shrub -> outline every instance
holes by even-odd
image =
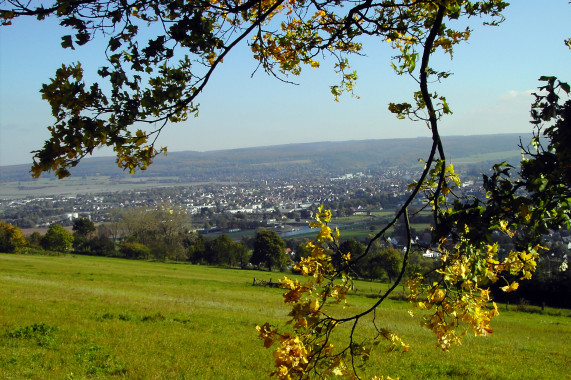
[[[26,239],[22,233],[21,229],[13,225],[0,222],[0,252],[11,253],[15,252],[19,252],[26,243]]]
[[[53,345],[55,342],[53,335],[57,330],[56,327],[49,326],[43,323],[37,323],[30,325],[9,331],[6,334],[7,337],[12,338],[35,340],[39,346],[45,347]]]
[[[141,258],[145,259],[148,258],[151,252],[150,248],[143,244],[134,242],[122,242],[119,247],[121,253],[127,258]]]
[[[41,240],[40,244],[44,249],[49,250],[61,252],[68,252],[72,248],[73,244],[74,238],[72,233],[66,230],[60,225],[51,225],[45,235]]]

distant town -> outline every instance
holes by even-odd
[[[52,225],[60,225],[70,229],[77,219],[86,219],[98,226],[98,231],[105,231],[107,226],[123,223],[127,212],[136,209],[149,211],[171,209],[182,211],[188,231],[214,235],[227,234],[234,241],[250,238],[260,228],[274,230],[284,238],[306,238],[310,232],[307,226],[320,204],[332,210],[335,224],[343,227],[343,235],[366,242],[369,235],[383,227],[408,196],[408,187],[418,176],[423,166],[417,159],[424,155],[431,139],[370,140],[346,142],[297,144],[212,152],[176,152],[157,160],[149,170],[130,175],[118,169],[111,158],[86,160],[73,171],[71,177],[62,182],[48,176],[32,181],[27,165],[0,168],[0,182],[2,186],[0,200],[0,221],[20,227],[27,236],[35,231],[43,233]],[[454,194],[485,199],[482,187],[482,173],[488,173],[494,163],[509,161],[516,167],[521,154],[516,148],[521,135],[446,136],[456,172],[461,176],[462,184],[454,190]],[[412,224],[415,242],[429,247],[432,216],[419,199],[412,206]],[[568,231],[555,231],[548,237],[558,257],[563,257],[571,243]],[[396,246],[403,244],[405,234],[398,224],[388,234]]]
[[[253,181],[245,183],[217,183],[189,186],[161,187],[137,190],[95,193],[42,196],[0,200],[0,208],[3,221],[23,228],[47,227],[52,224],[71,225],[74,219],[81,217],[89,219],[95,223],[111,222],[115,214],[122,209],[138,207],[152,208],[166,204],[183,208],[192,218],[193,225],[206,229],[225,229],[248,228],[249,224],[236,222],[244,219],[256,221],[261,224],[308,219],[317,206],[323,204],[332,209],[335,216],[361,215],[381,210],[393,211],[407,195],[407,185],[419,171],[390,169],[379,175],[367,175],[362,172],[348,173],[316,183],[308,180],[289,180]],[[463,183],[462,192],[476,195],[480,188],[471,180]]]

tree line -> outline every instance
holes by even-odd
[[[150,209],[142,207],[113,212],[111,222],[96,226],[90,219],[82,218],[74,220],[71,232],[57,224],[50,226],[45,234],[34,232],[26,239],[19,227],[0,222],[0,252],[15,253],[41,250],[59,253],[70,253],[136,259],[167,261],[185,261],[195,264],[214,265],[244,268],[261,268],[286,270],[292,261],[290,256],[286,255],[286,244],[275,232],[267,230],[258,230],[254,237],[235,242],[226,235],[219,235],[212,239],[191,230],[190,218],[182,208],[161,206],[156,209]]]
[[[0,222],[0,253],[70,253],[131,259],[186,262],[193,264],[219,266],[234,268],[291,271],[295,272],[294,265],[312,254],[305,239],[282,239],[275,231],[259,229],[253,237],[243,237],[241,241],[234,241],[227,235],[222,234],[212,238],[193,231],[187,214],[181,208],[161,206],[157,210],[142,207],[125,210],[117,210],[113,214],[114,221],[96,226],[93,222],[85,218],[75,219],[71,232],[57,224],[50,226],[44,235],[36,231],[26,238],[19,227]],[[564,296],[571,288],[571,274],[563,269],[566,250],[560,243],[552,246],[553,254],[539,261],[535,277],[531,280],[522,282],[517,294],[502,292],[498,286],[492,287],[492,291],[499,301],[513,304],[530,303],[535,305],[571,308],[571,297]],[[350,237],[339,244],[339,254],[351,253],[350,268],[353,277],[370,281],[382,281],[393,282],[403,266],[403,251],[385,242],[374,241],[367,255],[363,256],[370,236],[365,242]],[[409,255],[405,278],[410,278],[416,273],[431,273],[436,281],[440,261],[423,256],[421,250],[417,249]],[[342,266],[341,257],[332,257],[334,265]],[[509,248],[506,241],[498,239],[501,246]],[[290,254],[286,254],[286,247],[290,248]]]
[[[32,249],[54,252],[148,260],[188,262],[195,264],[222,266],[238,268],[254,268],[285,271],[290,269],[304,257],[310,255],[307,245],[307,239],[283,239],[273,230],[258,229],[254,236],[245,236],[239,241],[234,241],[227,235],[223,234],[212,237],[193,231],[189,215],[182,208],[163,205],[155,209],[140,207],[124,210],[116,210],[111,213],[111,222],[97,225],[85,217],[74,220],[71,231],[57,224],[51,225],[45,234],[34,232],[26,239],[18,227],[2,223],[2,242],[0,246],[0,252],[22,252]],[[355,262],[352,268],[355,277],[370,280],[393,280],[402,265],[402,252],[395,248],[377,242],[371,254],[364,259]],[[346,253],[351,252],[355,258],[359,256],[365,251],[365,245],[352,237],[341,244],[341,249]],[[422,266],[428,270],[432,269],[432,260],[423,258],[419,255]]]

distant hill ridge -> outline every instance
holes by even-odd
[[[327,176],[357,171],[373,171],[381,168],[408,168],[419,165],[417,158],[427,158],[432,141],[429,137],[410,138],[304,143],[200,152],[193,151],[169,152],[167,156],[158,156],[148,170],[137,172],[135,177],[177,177],[195,180],[231,179],[238,180],[290,176]],[[518,145],[520,140],[525,144],[531,139],[531,134],[497,134],[499,135],[447,136],[442,138],[448,159],[457,165],[481,165],[486,163],[506,161],[515,162],[521,155]],[[116,166],[114,156],[101,158],[86,158],[75,168],[71,170],[72,176],[86,176],[99,175],[119,178],[130,175]],[[29,173],[29,165],[0,166],[0,178],[1,182],[31,180]]]

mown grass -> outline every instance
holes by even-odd
[[[273,273],[79,256],[49,257],[1,254],[0,262],[0,379],[80,379],[95,378],[162,379],[244,379],[267,378],[273,366],[272,351],[265,349],[256,337],[255,326],[266,321],[280,324],[286,321],[287,308],[282,301],[282,290],[252,286],[253,278],[276,281],[283,274]],[[384,352],[385,346],[375,351],[364,375],[380,374],[407,379],[531,379],[538,378],[561,379],[570,378],[567,369],[570,359],[571,319],[567,310],[560,316],[504,311],[492,325],[497,332],[486,338],[466,337],[464,344],[446,353],[437,349],[431,333],[419,327],[418,320],[408,316],[409,305],[405,302],[388,301],[377,315],[379,324],[395,329],[412,347],[409,352]],[[350,297],[351,309],[334,308],[336,313],[348,313],[368,307],[376,300],[369,296],[387,288],[386,284],[357,282],[358,295]],[[372,333],[371,321],[365,321],[359,335],[364,337]]]

